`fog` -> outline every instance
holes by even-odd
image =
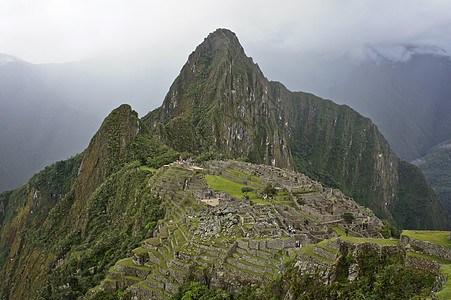
[[[361,59],[368,55],[368,49],[373,49],[392,59],[407,60],[413,51],[434,51],[447,56],[451,51],[451,1],[414,1],[410,0],[392,1],[339,1],[331,0],[309,1],[244,1],[146,1],[142,0],[88,1],[18,0],[0,2],[0,52],[14,55],[32,63],[62,63],[78,61],[97,61],[89,67],[99,75],[115,72],[125,72],[129,78],[147,73],[148,79],[147,94],[133,95],[123,100],[131,103],[142,115],[161,104],[162,98],[188,56],[206,36],[217,28],[229,28],[237,34],[248,55],[253,57],[269,79],[284,82],[291,90],[312,90],[303,79],[312,70],[338,57]]]

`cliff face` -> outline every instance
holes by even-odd
[[[398,167],[401,163],[374,124],[347,106],[339,105],[307,93],[289,91],[280,83],[268,81],[259,68],[245,53],[234,33],[224,29],[219,29],[208,36],[191,55],[171,87],[161,107],[150,113],[143,119],[165,143],[180,151],[197,152],[210,151],[237,158],[245,158],[254,163],[263,163],[285,168],[295,169],[325,183],[342,189],[360,203],[373,209],[380,217],[390,219],[400,226],[410,228],[444,228],[448,226],[447,215],[433,193],[427,193],[413,199],[400,191],[404,189],[401,176],[414,173],[418,175],[406,181],[416,181],[419,190],[429,190],[429,186],[414,166],[403,162],[405,172],[399,172]],[[400,210],[407,203],[409,208]]]

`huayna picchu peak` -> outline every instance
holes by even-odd
[[[426,229],[448,230],[448,215],[421,173],[416,167],[396,157],[385,139],[372,122],[349,107],[302,92],[291,92],[280,83],[269,81],[251,58],[247,56],[236,35],[228,29],[219,29],[209,35],[190,55],[168,92],[161,106],[140,119],[129,105],[121,105],[106,118],[84,152],[64,161],[52,164],[31,178],[25,186],[0,194],[0,299],[208,299],[352,299],[365,297],[403,299],[427,296],[440,296],[445,285],[451,259],[450,231],[420,231]]]

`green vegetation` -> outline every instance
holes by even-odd
[[[261,204],[266,205],[273,204],[273,202],[265,200],[264,200],[261,198],[252,198],[254,199],[250,199],[251,202],[255,204]]]
[[[248,187],[243,185],[242,185],[231,180],[220,176],[214,175],[205,175],[206,180],[208,185],[214,190],[224,191],[230,195],[239,198],[243,197],[242,196],[242,188]]]
[[[408,229],[434,229],[438,230],[447,228],[445,220],[446,210],[443,206],[437,199],[431,187],[428,185],[424,176],[418,168],[403,161],[401,161],[398,168],[399,180],[399,187],[397,191],[397,197],[403,200],[394,202],[394,207],[392,211],[393,215],[398,216],[395,225],[401,228]]]
[[[451,299],[451,280],[447,280],[447,281],[443,289],[437,293],[436,294],[438,298],[438,299],[442,300]],[[448,279],[451,278],[451,264],[447,264],[449,265],[442,265],[440,269],[440,270],[444,275],[448,277]]]
[[[129,255],[131,250],[138,247],[141,241],[151,236],[157,220],[163,216],[159,198],[152,195],[151,188],[147,184],[153,172],[141,171],[148,169],[143,164],[151,154],[155,158],[166,157],[168,153],[175,152],[149,136],[146,128],[142,127],[138,131],[139,123],[136,113],[132,112],[129,106],[124,105],[114,111],[106,119],[84,153],[68,160],[54,164],[32,178],[27,185],[15,192],[4,193],[0,197],[2,204],[8,211],[7,215],[0,214],[2,219],[2,238],[0,246],[0,261],[2,270],[8,268],[8,276],[3,271],[0,276],[1,285],[0,290],[1,298],[42,298],[49,299],[76,298],[83,295],[103,279],[108,269],[118,260]],[[14,256],[18,258],[10,261],[7,256]],[[20,281],[24,276],[29,277],[28,281]]]
[[[430,260],[435,261],[442,264],[450,264],[451,262],[451,261],[443,259],[430,255],[422,253],[419,253],[410,251],[406,253],[408,256],[417,257]]]
[[[387,245],[397,245],[399,244],[399,240],[380,239],[368,238],[362,238],[347,236],[342,236],[338,238],[340,239],[340,240],[356,244],[367,243],[374,243],[382,246]]]
[[[342,217],[347,223],[351,223],[353,222],[355,218],[353,214],[348,212],[347,212],[343,214],[342,213]]]
[[[212,299],[216,300],[225,299],[230,299],[231,296],[229,292],[219,289],[209,289],[208,286],[201,284],[197,282],[190,281],[181,288],[178,293],[177,293],[170,299],[175,300],[208,300]]]
[[[154,172],[158,170],[157,169],[146,166],[141,166],[140,169],[146,171]]]
[[[401,230],[390,224],[388,220],[384,219],[383,221],[382,219],[383,225],[383,227],[379,230],[378,230],[383,236],[383,237],[387,239],[392,238],[399,239],[401,234]]]
[[[451,248],[451,240],[447,238],[450,236],[451,232],[449,231],[422,231],[408,230],[404,230],[401,234],[418,240],[425,241],[426,241],[440,245],[450,248]]]
[[[444,147],[438,146],[428,152],[425,156],[421,158],[421,162],[417,165],[421,169],[440,200],[441,200],[449,214],[451,214],[451,171],[451,151],[449,147]]]
[[[243,187],[241,190],[244,195],[245,198],[248,199],[249,199],[249,197],[248,193],[255,191],[252,188],[248,187]]]
[[[332,227],[335,231],[335,232],[341,236],[346,236],[346,232],[339,227],[338,226],[334,226]],[[347,234],[351,236],[349,233]]]
[[[267,197],[271,199],[272,198],[277,194],[277,190],[270,184],[268,184],[264,189],[262,193],[262,194],[267,196]]]

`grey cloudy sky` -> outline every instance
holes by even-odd
[[[167,90],[189,55],[206,36],[217,28],[228,28],[236,33],[248,55],[253,57],[269,79],[281,81],[290,89],[317,92],[304,80],[311,70],[319,66],[318,60],[328,56],[346,55],[356,58],[363,57],[369,46],[388,56],[398,59],[406,59],[411,54],[406,46],[422,47],[423,51],[444,51],[451,54],[451,0],[283,0],[279,1],[253,0],[206,1],[202,0],[179,1],[173,0],[158,1],[150,0],[0,0],[0,53],[10,54],[34,63],[45,63],[66,62],[100,58],[105,59],[118,57],[122,58],[120,69],[145,65],[155,70],[149,77],[147,86],[148,94],[138,101],[139,97],[123,100],[111,101],[108,108],[122,101],[128,102],[142,114],[160,105]]]
[[[388,0],[348,0],[242,1],[209,1],[193,0],[189,1],[115,0],[0,0],[0,52],[14,55],[35,63],[72,61],[107,55],[136,55],[145,53],[152,58],[165,61],[180,57],[185,58],[208,33],[219,27],[228,28],[237,33],[246,50],[264,48],[275,53],[312,52],[316,53],[343,52],[360,55],[362,46],[369,44],[383,46],[397,44],[435,45],[451,53],[451,1],[447,0]]]

